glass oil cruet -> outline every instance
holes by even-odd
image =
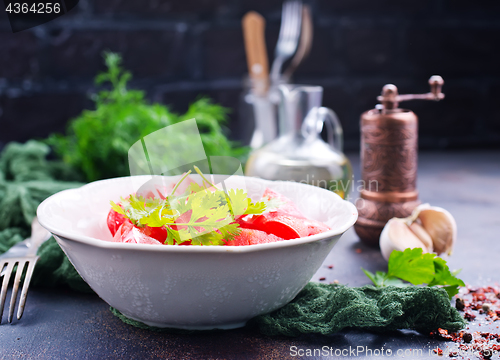
[[[323,90],[322,86],[281,85],[278,88],[280,94],[279,113],[279,137],[251,154],[246,166],[245,175],[250,176],[255,176],[270,180],[286,180],[300,182],[322,187],[333,191],[345,199],[349,189],[352,173],[350,162],[342,152],[343,142],[343,134],[341,125],[335,113],[330,109],[321,106]],[[328,143],[323,140],[320,134],[326,124]]]

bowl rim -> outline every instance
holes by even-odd
[[[300,245],[309,243],[342,235],[346,231],[354,225],[358,217],[358,213],[355,205],[348,201],[343,199],[337,194],[328,190],[313,186],[317,191],[323,191],[329,194],[328,196],[336,196],[350,211],[351,215],[348,220],[341,226],[325,232],[306,237],[270,243],[241,246],[189,246],[138,244],[112,242],[92,237],[58,229],[52,226],[46,221],[47,216],[43,211],[50,203],[70,192],[78,192],[87,187],[99,186],[101,184],[112,182],[129,181],[132,176],[128,176],[94,181],[77,188],[64,190],[52,195],[44,200],[37,208],[37,214],[39,223],[55,236],[100,248],[106,249],[127,250],[134,250],[158,252],[201,253],[245,253],[270,249],[281,248]],[[290,183],[294,186],[312,186],[304,183],[281,181],[274,181],[251,177],[244,176],[244,178],[251,178],[268,184],[283,183]]]

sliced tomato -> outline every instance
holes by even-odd
[[[241,229],[241,233],[232,240],[225,243],[228,246],[243,246],[247,245],[268,243],[280,241],[283,241],[284,239],[268,233],[259,230],[249,229]]]
[[[242,228],[260,230],[280,237],[284,239],[290,239],[309,236],[330,230],[330,227],[318,221],[309,219],[298,218],[282,213],[278,211],[256,216],[248,216],[241,218],[236,221],[240,226]]]
[[[116,242],[125,242],[124,237],[126,236],[132,231],[133,225],[127,218],[118,228],[114,235],[113,236],[113,241]]]
[[[305,219],[303,223],[307,226],[308,232],[308,236],[314,235],[320,233],[330,230],[331,230],[331,228],[325,224],[321,222],[314,220],[309,219]]]
[[[146,235],[151,237],[157,240],[163,244],[167,238],[168,234],[168,232],[166,228],[162,226],[163,227],[152,227],[146,226],[143,228],[138,228],[139,230],[140,231]]]
[[[118,229],[123,223],[126,219],[125,217],[112,209],[110,209],[110,210],[107,217],[107,224],[108,228],[113,236],[114,236]]]
[[[259,229],[287,240],[301,237],[308,236],[308,232],[307,227],[304,223],[304,219],[295,217],[290,215],[277,212],[273,212],[261,216],[260,218],[256,220]]]
[[[188,240],[181,243],[178,243],[178,245],[184,245],[182,246],[188,245],[192,245],[192,244],[191,240]]]
[[[258,230],[242,229],[241,233],[232,240],[228,241],[225,241],[225,245],[228,246],[242,246],[249,245],[248,232],[252,231],[256,231]]]
[[[267,188],[262,197],[268,200],[276,199],[283,203],[276,211],[272,211],[259,215],[253,215],[245,216],[236,220],[236,221],[242,228],[258,230],[275,235],[286,240],[308,236],[330,230],[330,228],[323,223],[305,218],[292,201],[286,197]]]
[[[277,210],[277,212],[285,213],[293,216],[299,218],[305,218],[304,216],[297,207],[290,199],[285,196],[274,191],[268,188],[267,187],[262,197],[263,199],[269,200],[276,199],[283,203]]]
[[[131,243],[144,244],[148,244],[161,245],[162,243],[152,237],[145,234],[142,229],[135,226],[127,219],[119,228],[115,234],[113,240],[115,242]]]
[[[285,214],[278,211],[279,212],[272,212],[261,215],[246,217],[236,220],[242,228],[253,229],[263,231],[267,233],[275,235],[286,240],[291,239],[308,236],[308,229],[304,222],[304,219]]]
[[[125,217],[112,209],[110,209],[107,219],[107,224],[110,231],[113,236],[115,235],[122,224],[128,221],[128,225],[124,226],[124,230],[130,228],[128,227],[133,226],[131,222]],[[163,227],[151,227],[147,226],[143,228],[137,227],[137,231],[144,233],[144,234],[157,240],[162,243],[164,243],[168,235],[167,230]]]
[[[285,239],[272,234],[269,234],[265,232],[258,230],[245,230],[251,233],[248,236],[249,245],[258,244],[269,243],[281,241],[284,241]]]
[[[177,218],[175,221],[175,223],[180,224],[185,223],[189,223],[192,213],[192,209],[189,210],[177,217]],[[185,229],[188,227],[185,225],[172,225],[171,228],[175,230],[178,230]]]

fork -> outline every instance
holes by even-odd
[[[20,283],[24,268],[28,266],[21,293],[17,315],[18,320],[22,317],[25,305],[29,285],[35,265],[39,257],[36,255],[37,251],[41,244],[50,238],[51,234],[39,224],[36,215],[31,224],[32,231],[31,237],[24,240],[10,248],[7,252],[0,256],[0,269],[2,269],[0,275],[3,279],[0,295],[0,323],[1,323],[7,292],[8,285],[15,265],[17,264],[17,268],[9,308],[8,322],[11,323],[14,313]]]
[[[283,4],[282,13],[282,19],[279,36],[275,52],[275,58],[272,65],[270,76],[272,82],[276,84],[279,82],[281,69],[284,62],[292,56],[296,50],[298,43],[301,28],[302,14],[302,1],[287,1]]]

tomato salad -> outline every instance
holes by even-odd
[[[244,191],[240,189],[224,192],[211,183],[204,177],[203,185],[199,185],[186,175],[176,184],[172,184],[171,189],[151,191],[144,196],[133,194],[121,199],[120,203],[111,202],[112,207],[108,213],[107,224],[115,242],[147,244],[186,245],[210,245],[239,246],[268,243],[304,237],[331,230],[326,224],[305,217],[290,199],[268,188],[265,191],[260,201],[253,203]]]

